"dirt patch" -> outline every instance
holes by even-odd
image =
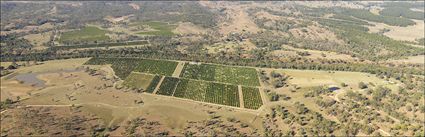
[[[183,22],[185,23],[180,23],[177,27],[173,32],[181,34],[205,34],[206,32],[206,30],[204,28],[197,26],[192,23],[188,22]]]
[[[127,4],[129,5],[129,6],[136,10],[139,10],[140,8],[140,6],[134,3]]]
[[[219,25],[220,30],[219,31],[220,33],[225,35],[236,32],[239,33],[245,32],[256,33],[261,30],[258,27],[248,15],[248,12],[247,14],[244,7],[238,6],[233,5],[232,7],[228,7],[226,11],[225,12],[227,15],[223,22]]]
[[[4,136],[59,136],[57,135],[64,136],[87,136],[91,135],[92,131],[97,128],[102,128],[102,123],[99,123],[96,118],[86,113],[84,113],[75,108],[67,107],[26,107],[22,108],[9,110],[1,115],[1,120],[2,130],[1,135]]]
[[[311,25],[306,27],[300,28],[290,29],[289,31],[294,37],[304,39],[317,40],[330,41],[335,42],[341,44],[345,43],[344,42],[336,36],[333,32],[321,27],[319,27],[315,25]]]
[[[24,39],[26,39],[34,45],[34,49],[41,50],[48,48],[43,44],[46,44],[50,39],[50,35],[51,37],[52,33],[50,30],[49,32],[45,32],[36,34],[31,34],[24,36]]]

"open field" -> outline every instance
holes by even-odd
[[[389,61],[389,62],[400,63],[407,63],[420,64],[424,64],[425,62],[425,55],[420,55],[416,56],[411,56],[406,59],[394,60]]]
[[[331,71],[333,72],[325,71],[300,70],[282,69],[284,70],[277,70],[275,71],[283,73],[291,78],[288,81],[289,84],[293,84],[302,87],[311,87],[318,86],[333,85],[337,86],[341,88],[341,83],[345,83],[349,89],[358,89],[358,83],[361,82],[368,83],[372,83],[376,85],[381,85],[389,87],[393,89],[397,89],[397,83],[392,84],[384,79],[381,79],[372,74],[356,72],[349,72]],[[391,82],[396,80],[390,79]]]
[[[146,31],[137,33],[137,34],[144,35],[154,35],[167,36],[171,36],[175,34],[171,31],[175,29],[175,26],[167,23],[159,22],[144,22],[143,25],[147,25],[154,30],[150,31]]]
[[[386,24],[380,23],[378,23],[368,22],[373,24],[376,26],[369,26],[367,27],[371,30],[368,32],[376,33],[384,29],[388,29],[389,31],[384,33],[384,35],[396,40],[406,41],[410,41],[415,42],[416,39],[419,39],[424,37],[424,31],[425,31],[424,27],[425,25],[423,20],[413,20],[416,24],[411,26],[403,27],[395,26],[391,26]]]
[[[63,43],[67,41],[87,41],[91,42],[96,41],[101,41],[108,40],[109,38],[106,34],[108,31],[97,28],[99,27],[91,26],[87,26],[79,30],[75,30],[62,33],[59,40],[60,43]]]
[[[48,32],[47,32],[36,34],[31,34],[24,36],[24,38],[31,42],[34,46],[34,49],[36,49],[40,50],[48,48],[42,44],[48,43],[52,34],[52,32],[50,31]]]

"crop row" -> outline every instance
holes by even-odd
[[[99,65],[112,64],[112,66],[111,66],[115,73],[119,78],[124,79],[133,71],[146,73],[163,75],[170,76],[171,76],[175,69],[178,63],[173,61],[155,60],[144,59],[130,58],[91,58],[90,60],[85,63],[85,65]]]
[[[243,96],[244,106],[246,108],[253,109],[257,109],[263,105],[260,93],[258,89],[259,88],[246,87],[242,87],[242,92]]]
[[[157,94],[169,96],[172,96],[176,87],[179,82],[179,78],[169,77],[165,77],[160,86],[158,92],[157,90]]]
[[[238,90],[236,85],[231,85],[227,84],[217,83],[206,81],[193,80],[189,79],[168,78],[167,82],[165,79],[161,85],[160,91],[158,91],[158,94],[178,97],[181,98],[185,98],[193,100],[212,103],[231,106],[239,107],[239,95]]]
[[[173,73],[179,62],[160,60],[143,60],[140,64],[134,71],[155,74],[163,75],[167,76],[171,76]]]
[[[257,72],[254,68],[236,67],[225,66],[219,65],[203,64],[197,65],[199,64],[187,64],[184,68],[181,77],[193,79],[196,79],[210,81],[214,81],[232,84],[250,86],[259,86],[259,81],[258,79]]]
[[[153,93],[157,85],[158,85],[161,78],[161,76],[156,75],[152,80],[148,87],[147,86],[146,92],[151,93]]]

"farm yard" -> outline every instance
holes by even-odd
[[[156,87],[159,83],[160,77],[148,74],[155,74],[166,76],[159,88],[156,94],[190,99],[192,100],[212,103],[230,106],[239,107],[239,95],[237,86],[232,84],[241,84],[251,86],[259,86],[256,69],[251,68],[235,67],[206,64],[197,65],[189,64],[185,64],[181,78],[169,77],[174,71],[178,63],[173,61],[140,59],[108,58],[93,58],[86,62],[87,65],[100,65],[111,64],[117,76],[125,80],[124,85],[131,88],[140,89],[146,89],[146,92],[153,93]],[[252,109],[256,109],[262,105],[261,98],[258,92],[254,93],[256,88],[243,87],[248,94],[243,96],[247,103],[247,108]],[[135,72],[150,73],[146,74],[134,73]],[[224,82],[222,83],[215,83],[217,82]],[[253,102],[248,102],[252,100]]]
[[[160,95],[171,96],[204,102],[205,102],[236,107],[240,107],[240,99],[237,85],[243,85],[243,97],[246,105],[245,107],[249,109],[257,109],[263,104],[257,87],[259,84],[257,76],[257,71],[253,68],[235,67],[207,64],[195,65],[187,63],[184,66],[180,77],[170,77],[175,70],[178,63],[174,61],[128,58],[92,58],[84,64],[89,65],[101,65],[112,64],[111,67],[119,78],[124,79],[124,86],[133,89],[142,89],[146,92]],[[161,77],[165,77],[161,83],[160,81]]]
[[[252,68],[238,67],[224,66],[220,65],[202,64],[199,65],[195,64],[188,64],[184,69],[181,77],[195,79],[210,81],[214,81],[232,84],[248,86],[259,86],[259,82],[257,72],[256,70]]]

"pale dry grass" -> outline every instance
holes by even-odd
[[[52,32],[50,31],[48,32],[35,34],[31,34],[24,36],[24,39],[27,39],[30,43],[34,45],[34,49],[42,50],[48,48],[42,44],[49,42],[50,38],[50,37],[52,34]]]
[[[175,30],[173,30],[174,33],[183,34],[205,34],[207,30],[199,26],[197,26],[192,23],[188,22],[184,22],[182,23],[181,23],[177,26]]]
[[[410,41],[414,42],[417,40],[415,39],[423,38],[425,34],[423,33],[425,32],[424,25],[425,27],[424,21],[418,20],[413,20],[416,24],[411,26],[403,27],[396,26],[392,26],[382,23],[368,22],[375,25],[376,26],[366,26],[369,28],[369,32],[376,33],[384,29],[388,29],[391,31],[384,33],[384,35],[396,40],[406,41]]]
[[[425,55],[419,55],[417,56],[413,56],[407,57],[407,59],[392,60],[388,62],[397,63],[407,63],[420,64],[424,64],[425,62]]]

